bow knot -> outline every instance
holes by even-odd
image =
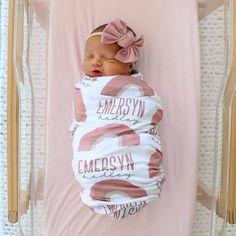
[[[134,62],[138,60],[140,48],[142,47],[144,41],[143,36],[137,38],[131,30],[129,30],[125,22],[121,20],[117,19],[107,25],[103,31],[101,39],[101,42],[107,44],[117,43],[118,45],[122,47],[117,53],[115,57],[118,60],[124,63]]]

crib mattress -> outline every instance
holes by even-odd
[[[141,236],[145,235],[154,236],[190,236],[193,222],[197,180],[197,159],[199,155],[200,85],[199,48],[197,13],[196,0],[165,1],[101,0],[71,0],[69,4],[64,0],[50,0],[50,18],[48,60],[47,131],[47,152],[45,198],[45,228],[44,235],[53,236],[71,235],[86,236],[107,236],[130,235]],[[164,185],[161,198],[150,203],[140,212],[121,220],[117,220],[107,216],[102,216],[95,214],[83,204],[80,198],[80,192],[81,188],[74,177],[71,163],[72,159],[71,136],[69,129],[72,118],[72,103],[74,86],[82,76],[80,67],[86,38],[95,27],[110,21],[117,17],[123,19],[137,32],[144,35],[145,43],[137,66],[151,86],[159,93],[163,100],[164,116],[160,126],[160,132],[164,157],[164,167],[166,171],[167,179]]]

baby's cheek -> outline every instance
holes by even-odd
[[[86,72],[88,70],[88,66],[86,62],[82,62],[81,66],[81,70],[84,72]]]

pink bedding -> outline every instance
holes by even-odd
[[[120,235],[125,236],[131,235],[140,236],[146,235],[153,236],[192,236],[192,229],[197,181],[197,163],[199,143],[200,76],[198,30],[196,1],[192,0],[167,1],[155,0],[145,1],[123,0],[70,0],[50,0],[50,7],[49,49],[48,70],[48,107],[47,118],[48,122],[46,179],[45,194],[45,236],[116,236]],[[164,166],[167,176],[160,199],[151,203],[138,213],[121,220],[117,220],[110,217],[93,214],[81,201],[79,193],[79,186],[74,177],[71,164],[72,158],[71,138],[68,130],[72,117],[71,103],[73,99],[74,84],[82,77],[80,67],[85,40],[94,27],[110,21],[117,17],[123,19],[136,31],[145,36],[145,41],[138,68],[143,73],[145,78],[149,78],[147,82],[159,93],[162,98],[165,114],[160,126],[160,133],[162,140],[162,148],[164,155]]]

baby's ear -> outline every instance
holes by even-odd
[[[132,72],[133,68],[133,63],[130,63],[128,72],[129,76]]]

